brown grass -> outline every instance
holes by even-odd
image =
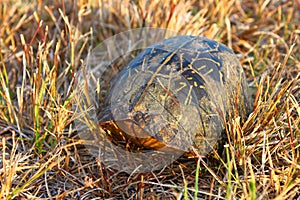
[[[57,0],[24,2],[20,0],[1,0],[0,5],[0,151],[0,199],[141,199],[236,199],[300,199],[300,87],[300,50],[299,46],[300,18],[299,1],[258,1],[216,0],[200,1],[192,0],[178,1],[174,0],[108,1],[61,1]],[[253,96],[254,110],[244,122],[237,116],[227,123],[227,141],[224,148],[202,159],[192,159],[182,158],[160,171],[150,173],[129,175],[104,167],[100,161],[90,156],[76,135],[73,123],[74,118],[71,108],[74,101],[72,96],[75,82],[75,76],[89,50],[108,37],[128,29],[148,26],[166,28],[185,34],[204,36],[217,40],[227,45],[240,55]]]

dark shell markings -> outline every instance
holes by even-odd
[[[240,116],[244,116],[250,107],[245,77],[239,61],[233,52],[221,43],[203,37],[189,36],[177,36],[162,41],[148,47],[134,58],[110,83],[110,87],[100,110],[98,117],[100,125],[115,144],[122,145],[129,150],[137,152],[145,150],[155,150],[169,152],[179,151],[188,152],[193,148],[197,150],[200,155],[205,155],[214,147],[221,136],[225,121],[235,112],[239,112]]]

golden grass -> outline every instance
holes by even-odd
[[[300,105],[300,50],[299,46],[300,20],[299,1],[258,1],[216,0],[200,1],[192,0],[178,1],[174,0],[108,1],[61,1],[57,0],[32,2],[1,0],[0,5],[0,154],[0,199],[64,199],[105,199],[197,199],[297,199],[300,195]],[[204,36],[217,40],[227,45],[240,55],[253,95],[254,109],[244,122],[237,116],[226,124],[227,141],[223,149],[201,160],[182,158],[158,172],[127,175],[105,167],[100,161],[90,156],[77,136],[72,123],[74,118],[71,108],[74,102],[73,95],[76,74],[89,50],[108,37],[128,29],[148,26],[166,28],[185,34]]]

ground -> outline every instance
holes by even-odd
[[[300,193],[300,70],[300,4],[299,0],[269,0],[265,1],[237,0],[214,0],[200,1],[192,0],[178,1],[174,0],[160,1],[156,0],[126,1],[113,0],[91,1],[52,0],[41,1],[1,0],[0,5],[0,94],[0,167],[0,199],[198,199],[300,199]],[[81,68],[88,51],[105,39],[120,32],[141,27],[158,27],[170,29],[182,34],[204,36],[223,43],[237,54],[244,69],[252,96],[253,109],[244,120],[237,115],[227,122],[224,132],[225,141],[218,150],[203,158],[189,158],[183,157],[161,170],[142,174],[127,174],[107,167],[98,159],[90,156],[74,128],[74,88],[76,80],[76,74]]]

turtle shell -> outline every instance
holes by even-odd
[[[98,117],[100,125],[113,141],[117,144],[136,151],[141,151],[145,149],[152,149],[166,151],[174,151],[179,150],[187,152],[194,148],[201,154],[209,153],[221,136],[225,121],[236,112],[244,116],[250,107],[246,82],[242,67],[233,51],[222,44],[204,37],[190,36],[177,36],[159,42],[148,47],[134,58],[110,83],[110,88]]]

